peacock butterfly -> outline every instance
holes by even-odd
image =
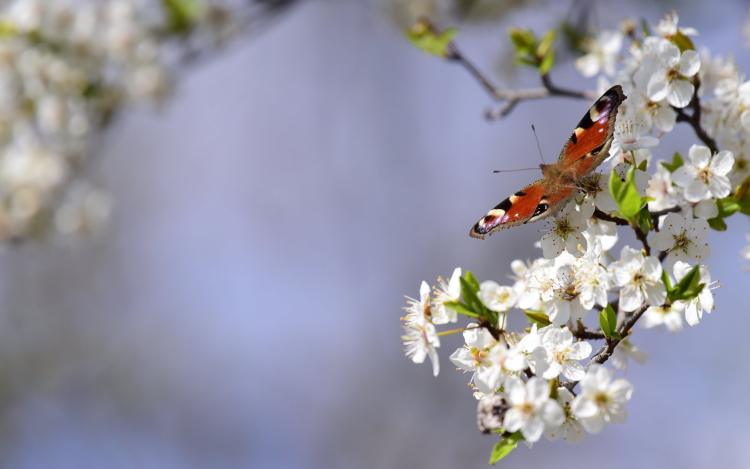
[[[608,156],[613,137],[617,112],[619,107],[626,98],[620,85],[615,85],[603,94],[585,114],[565,144],[557,162],[549,165],[542,164],[543,179],[536,181],[502,201],[473,226],[470,232],[471,237],[483,239],[498,230],[539,220],[554,214],[577,194],[584,179],[592,173]]]

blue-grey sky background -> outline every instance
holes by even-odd
[[[540,160],[529,126],[535,123],[544,155],[551,160],[589,104],[560,98],[521,104],[507,119],[489,124],[482,115],[492,102],[463,69],[414,51],[372,2],[304,1],[261,33],[183,74],[174,101],[162,110],[128,112],[105,137],[92,175],[111,193],[115,204],[109,227],[93,239],[20,246],[0,252],[0,393],[3,397],[0,462],[5,467],[42,468],[130,467],[147,468],[484,468],[496,437],[478,434],[468,376],[454,371],[447,357],[462,343],[460,335],[443,338],[441,375],[434,379],[429,365],[414,365],[403,356],[399,339],[402,295],[416,296],[420,282],[450,275],[456,266],[473,270],[480,279],[505,279],[511,260],[537,257],[540,223],[498,233],[483,243],[467,236],[472,224],[500,200],[539,176],[533,172],[492,175],[491,169],[536,166]],[[711,232],[713,254],[707,263],[723,285],[716,293],[716,311],[678,335],[638,330],[633,340],[653,356],[646,366],[632,366],[625,375],[636,386],[626,426],[612,426],[578,446],[543,440],[530,451],[522,445],[501,464],[512,469],[552,464],[559,469],[606,464],[608,468],[743,467],[747,466],[750,370],[747,347],[749,277],[739,257],[750,222],[735,215],[726,233]],[[699,28],[695,43],[718,53],[734,52],[741,69],[750,69],[738,30],[749,9],[745,2],[666,2],[656,3],[600,1],[596,16],[602,28],[613,28],[628,14],[655,22],[671,9],[678,8],[682,24]],[[508,52],[506,30],[511,24],[541,30],[556,25],[571,2],[538,2],[499,21],[461,27],[460,48],[503,86],[538,86],[532,72],[497,73]],[[662,140],[654,155],[663,158],[696,142],[689,128],[680,128]],[[557,83],[575,89],[595,88],[566,62],[552,72]]]

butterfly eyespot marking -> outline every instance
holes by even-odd
[[[535,217],[543,213],[548,210],[549,206],[549,205],[545,203],[541,203],[539,204],[538,204],[531,218]]]

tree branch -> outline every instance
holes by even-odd
[[[701,118],[701,111],[700,100],[698,93],[700,82],[696,80],[694,88],[694,94],[690,104],[690,106],[693,110],[692,115],[688,115],[683,108],[679,108],[672,106],[677,115],[676,122],[685,122],[692,126],[699,139],[709,148],[712,153],[717,153],[719,150],[716,142],[702,127],[700,122]]]
[[[602,211],[595,207],[594,216],[601,220],[611,222],[621,226],[629,226],[629,222],[625,219],[613,216],[606,213]]]
[[[588,370],[592,364],[603,364],[610,358],[613,352],[621,340],[613,339],[607,339],[607,344],[601,348],[583,369]],[[644,303],[641,307],[639,307],[629,319],[619,328],[618,332],[623,336],[623,340],[627,337],[628,333],[648,308],[648,304]],[[579,381],[567,381],[564,385],[569,391],[573,390]]]
[[[510,90],[500,89],[472,62],[462,52],[452,40],[447,47],[447,59],[458,63],[464,67],[495,101],[506,101],[506,104],[496,110],[489,110],[484,114],[488,120],[496,120],[506,116],[514,109],[519,102],[526,100],[532,100],[556,96],[580,99],[594,100],[598,97],[595,92],[571,90],[558,87],[552,83],[551,78],[546,74],[541,76],[543,87],[537,88]],[[433,25],[429,26],[438,36],[441,32]]]

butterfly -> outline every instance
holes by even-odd
[[[470,232],[471,237],[482,239],[496,231],[518,225],[537,221],[554,214],[564,207],[566,203],[575,197],[581,188],[582,181],[594,171],[608,156],[613,137],[618,108],[627,97],[623,93],[620,85],[615,85],[603,94],[586,113],[564,145],[557,163],[548,165],[540,164],[544,178],[531,184],[504,200],[491,210],[473,226]]]

